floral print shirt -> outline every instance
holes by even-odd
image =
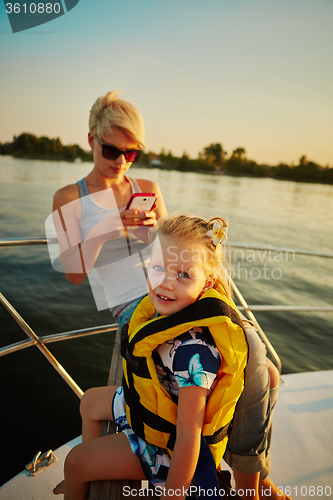
[[[153,355],[159,380],[171,395],[173,399],[177,399],[179,387],[197,386],[206,388],[208,397],[216,384],[215,380],[221,363],[220,355],[208,328],[204,327],[200,328],[196,327],[181,335],[161,345],[154,351]],[[150,444],[140,437],[133,431],[128,423],[126,415],[126,407],[123,388],[119,387],[115,394],[112,405],[113,417],[118,427],[118,432],[124,432],[127,436],[133,452],[139,457],[145,476],[153,486],[164,487],[170,465],[170,456],[166,450]]]
[[[217,383],[215,381],[221,362],[220,354],[207,327],[194,327],[194,328],[172,340],[167,341],[159,346],[154,353],[154,359],[159,380],[172,396],[178,397],[179,387],[199,386],[207,389],[207,398]]]

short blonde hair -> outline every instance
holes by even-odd
[[[114,90],[98,98],[92,107],[90,112],[89,123],[89,130],[92,135],[97,135],[100,137],[104,134],[109,134],[112,127],[117,127],[134,142],[138,143],[140,146],[145,147],[145,133],[143,120],[142,116],[136,107],[127,100],[119,99],[120,90]]]
[[[229,268],[227,254],[222,244],[214,245],[212,236],[206,235],[208,231],[212,230],[214,223],[217,222],[226,229],[228,228],[228,221],[222,217],[215,217],[207,221],[199,217],[192,217],[184,214],[180,215],[173,214],[169,216],[160,218],[155,228],[158,235],[169,236],[177,239],[186,240],[189,244],[194,243],[200,243],[204,245],[208,251],[204,255],[205,263],[216,277],[214,288],[231,299],[231,286],[229,276],[225,270]]]

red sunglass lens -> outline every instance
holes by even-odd
[[[131,150],[126,152],[125,157],[128,162],[132,162],[136,160],[137,156],[137,151],[133,150]]]

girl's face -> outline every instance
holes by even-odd
[[[161,236],[155,240],[153,247],[152,258],[148,275],[149,296],[157,312],[162,315],[168,315],[176,313],[196,301],[203,292],[211,288],[214,284],[214,278],[209,274],[209,270],[204,268],[204,262],[205,246],[199,243],[187,243],[181,240],[166,236]]]
[[[102,152],[102,148],[93,135],[89,131],[88,140],[90,145],[93,150],[95,167],[104,176],[110,178],[117,178],[125,174],[132,164],[125,159],[124,155],[121,155],[114,160],[108,160],[103,157]],[[139,145],[135,143],[119,129],[117,127],[113,127],[108,134],[104,134],[99,140],[104,144],[110,144],[121,150],[139,149]]]

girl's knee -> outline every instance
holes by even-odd
[[[80,411],[82,419],[99,420],[107,420],[112,419],[112,413],[111,409],[113,396],[117,386],[105,386],[103,387],[97,387],[88,389],[83,395],[81,399],[80,407]]]
[[[91,418],[92,409],[94,408],[94,404],[96,388],[89,388],[83,395],[80,402],[80,413],[82,418],[89,417]]]
[[[82,455],[80,451],[81,444],[73,448],[68,454],[65,460],[64,466],[64,470],[65,478],[69,476],[73,477],[74,476],[79,473],[80,473],[82,466]]]
[[[270,389],[277,386],[278,385],[280,381],[280,377],[279,372],[275,365],[268,359],[267,358],[268,364],[268,368],[270,380]]]

